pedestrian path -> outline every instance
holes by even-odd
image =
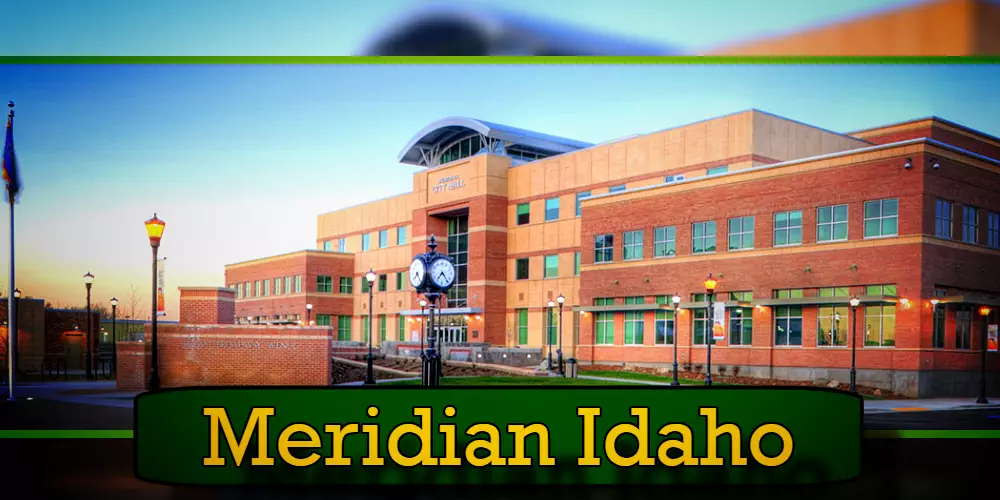
[[[895,400],[894,399],[872,400],[865,400],[865,413],[894,412],[910,412],[943,411],[995,408],[1000,408],[1000,398],[993,398],[986,404],[977,404],[975,398],[939,398],[933,399]]]

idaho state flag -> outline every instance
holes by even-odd
[[[2,163],[3,176],[6,183],[9,195],[9,200],[16,201],[22,187],[19,174],[14,147],[13,136],[13,110],[8,117],[6,128],[6,136],[1,163]]]

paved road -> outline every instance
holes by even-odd
[[[990,408],[988,409],[978,409],[943,411],[901,411],[870,413],[866,413],[864,419],[865,430],[904,430],[977,429],[1000,430],[1000,408]]]

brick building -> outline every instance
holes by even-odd
[[[675,339],[681,364],[697,369],[705,360],[708,313],[702,282],[710,272],[720,280],[716,297],[725,304],[724,338],[713,343],[713,370],[791,379],[830,378],[846,380],[850,359],[852,312],[847,302],[856,295],[862,303],[856,311],[859,381],[915,395],[969,393],[974,388],[985,324],[998,322],[1000,257],[1000,139],[933,117],[843,135],[753,109],[684,126],[594,145],[467,118],[441,119],[417,133],[398,155],[401,163],[425,167],[414,175],[412,192],[318,216],[317,249],[226,266],[226,282],[235,289],[237,318],[302,321],[311,302],[313,322],[335,326],[340,339],[365,340],[368,312],[367,269],[378,273],[373,307],[377,339],[412,339],[419,329],[418,296],[409,289],[406,272],[413,254],[425,251],[430,233],[458,265],[458,282],[443,305],[443,339],[536,347],[558,342],[559,314],[546,304],[561,294],[567,299],[562,319],[563,349],[580,360],[671,365]],[[677,319],[668,297],[681,296]],[[982,305],[993,308],[986,318],[978,314]]]

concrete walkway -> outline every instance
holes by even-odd
[[[878,400],[865,400],[865,413],[895,412],[913,412],[936,411],[968,410],[1000,408],[1000,397],[990,398],[988,404],[975,404],[976,398],[951,398],[929,399],[899,400],[888,399]]]
[[[91,381],[71,381],[33,382],[27,382],[16,386],[15,391],[18,396],[85,404],[126,408],[133,408],[133,398],[140,392],[136,391],[116,391],[116,382],[107,380]],[[85,393],[74,393],[77,391],[88,391]]]

